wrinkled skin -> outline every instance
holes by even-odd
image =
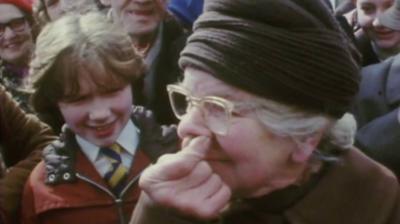
[[[211,140],[206,137],[198,137],[193,140],[177,154],[164,156],[157,162],[157,166],[153,166],[145,170],[140,181],[141,188],[148,192],[152,200],[174,207],[176,207],[180,212],[188,215],[206,219],[217,217],[220,212],[227,204],[231,196],[230,188],[222,181],[221,177],[213,172],[209,164],[203,160]]]

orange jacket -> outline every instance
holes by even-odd
[[[128,223],[129,219],[138,199],[140,192],[138,185],[138,180],[141,173],[151,162],[156,160],[162,154],[176,151],[178,147],[178,140],[175,128],[162,128],[155,123],[153,118],[149,117],[145,110],[136,109],[132,116],[132,120],[140,128],[140,135],[139,146],[135,154],[129,174],[126,186],[117,197],[113,194],[106,183],[96,169],[79,148],[72,133],[67,130],[64,134],[64,146],[50,150],[46,150],[43,161],[33,170],[28,181],[25,186],[22,203],[21,220],[23,224],[35,224],[40,223],[47,224],[71,224],[78,223],[109,224]],[[58,155],[57,159],[48,159]]]
[[[138,177],[143,169],[150,164],[150,159],[140,150],[137,151],[130,172],[125,193],[119,197],[112,194],[103,178],[100,176],[95,168],[79,149],[76,160],[76,173],[77,181],[72,183],[64,183],[53,185],[49,185],[45,183],[46,174],[45,165],[43,161],[33,170],[24,190],[22,208],[22,223],[27,224],[45,223],[54,224],[92,223],[95,224],[126,223],[137,201],[140,190],[137,184]]]

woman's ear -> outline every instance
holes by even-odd
[[[309,159],[321,140],[324,131],[322,130],[321,130],[316,133],[310,136],[309,136],[302,138],[297,138],[293,140],[297,143],[297,148],[292,152],[291,157],[292,161],[298,163],[302,163],[308,161]]]

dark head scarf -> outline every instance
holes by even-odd
[[[205,0],[204,12],[194,25],[194,31],[181,55],[179,63],[181,67],[192,66],[209,72],[215,77],[231,85],[259,96],[297,107],[303,110],[316,113],[323,113],[337,118],[342,116],[349,108],[353,98],[358,90],[359,80],[359,68],[352,56],[350,43],[325,5],[319,0]]]

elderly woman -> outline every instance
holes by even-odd
[[[185,72],[183,81],[177,85],[168,85],[168,91],[173,109],[179,119],[178,134],[182,140],[182,150],[177,153],[163,156],[152,166],[145,170],[140,179],[142,194],[133,214],[131,223],[201,223],[206,220],[215,223],[250,223],[365,224],[400,223],[399,188],[396,178],[389,170],[368,158],[352,146],[355,129],[354,118],[347,112],[359,85],[358,68],[349,51],[348,42],[327,9],[320,1],[310,0],[295,1],[291,0],[206,0],[204,14],[199,17],[194,26],[194,31],[181,55],[180,64]]]

